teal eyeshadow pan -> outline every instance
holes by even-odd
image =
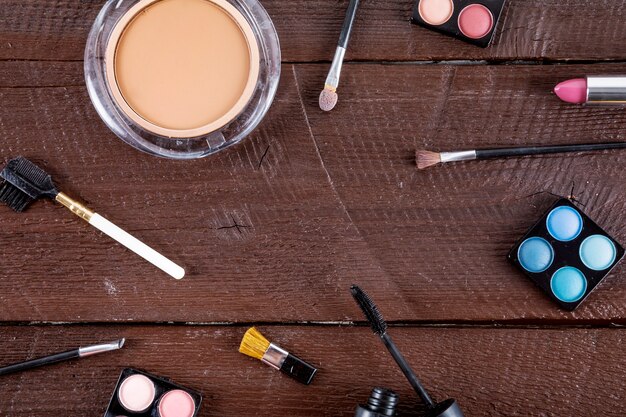
[[[567,199],[560,199],[551,207],[544,214],[514,246],[507,257],[515,265],[553,300],[563,308],[571,311],[578,307],[624,256],[624,250],[622,246],[590,218]]]

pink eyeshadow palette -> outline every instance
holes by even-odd
[[[481,47],[489,46],[494,36],[497,24],[506,0],[417,0],[414,8],[412,22],[449,35]]]
[[[196,417],[199,411],[202,397],[199,392],[178,385],[165,378],[160,377],[131,368],[126,368],[122,372],[104,417]]]

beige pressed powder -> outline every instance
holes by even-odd
[[[125,115],[150,132],[173,138],[188,138],[200,136],[219,129],[237,117],[251,100],[259,75],[259,46],[249,23],[237,9],[225,0],[141,0],[120,19],[112,33],[106,49],[106,77],[114,99]]]

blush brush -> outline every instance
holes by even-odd
[[[117,226],[57,189],[52,180],[51,176],[39,167],[24,157],[18,157],[9,161],[5,168],[0,173],[0,178],[4,180],[0,187],[0,201],[6,204],[16,212],[22,212],[34,201],[41,198],[49,198],[56,201],[93,226],[176,279],[182,279],[185,273],[184,269]]]
[[[404,357],[400,352],[388,333],[388,326],[382,315],[373,301],[360,287],[353,285],[351,291],[353,297],[365,316],[370,325],[373,332],[379,336],[395,361],[400,368],[410,384],[426,406],[427,408],[427,417],[465,417],[458,404],[454,399],[450,399],[437,403],[434,402],[413,371]]]
[[[319,97],[319,106],[324,111],[329,111],[333,109],[337,103],[338,99],[338,95],[336,91],[338,87],[344,58],[355,18],[357,9],[359,4],[359,0],[350,0],[347,10],[339,40],[331,66],[325,82],[325,86]]]
[[[417,168],[421,170],[442,163],[473,160],[479,160],[536,155],[607,150],[616,149],[626,149],[626,142],[611,142],[609,143],[562,145],[527,147],[496,148],[447,152],[436,152],[425,150],[420,150],[416,151],[416,162]]]

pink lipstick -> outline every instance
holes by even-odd
[[[559,83],[554,89],[555,94],[564,102],[575,104],[614,106],[622,106],[626,105],[626,76],[588,76],[584,78],[572,79]]]

